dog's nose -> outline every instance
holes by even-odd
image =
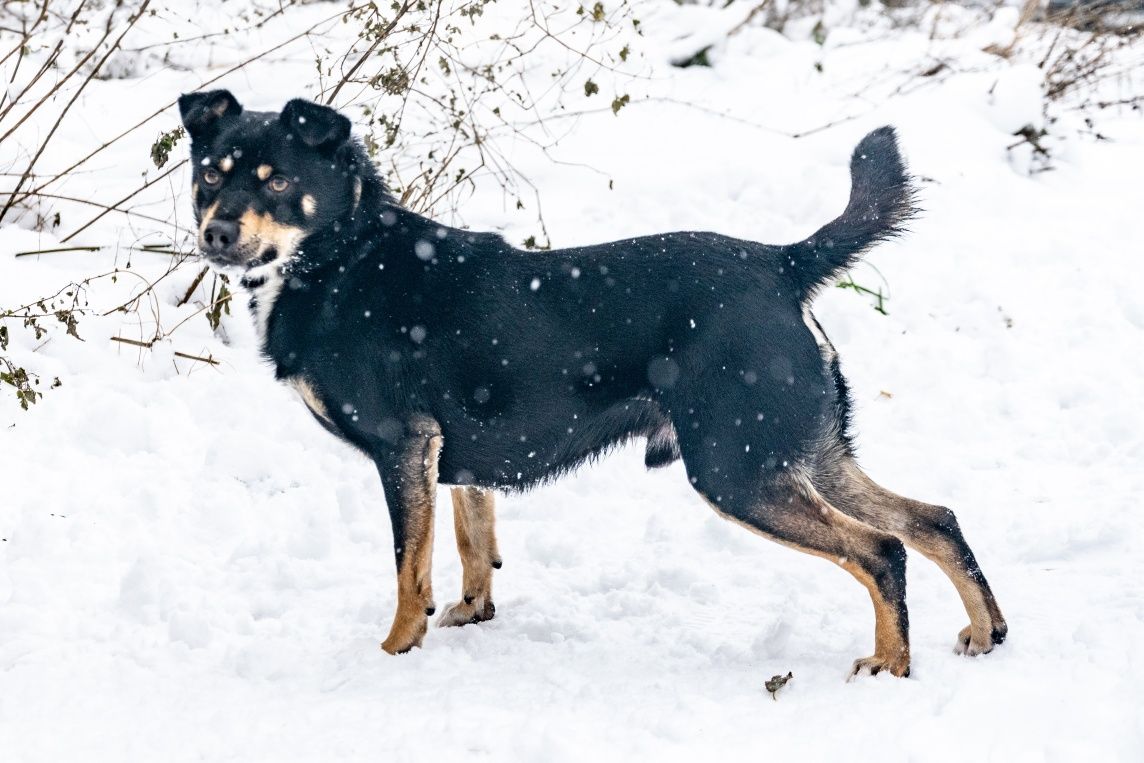
[[[202,239],[202,247],[207,254],[224,254],[237,243],[239,235],[239,224],[233,221],[219,220],[213,220],[208,223],[203,232]]]

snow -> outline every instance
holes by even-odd
[[[503,149],[539,192],[551,241],[562,246],[667,230],[706,229],[775,243],[799,239],[845,206],[848,152],[867,130],[891,122],[922,188],[923,215],[906,238],[877,248],[852,276],[891,293],[884,317],[851,290],[827,289],[814,306],[854,389],[860,460],[875,479],[900,493],[954,507],[1008,619],[1011,637],[991,654],[971,660],[952,654],[953,638],[967,620],[953,589],[935,566],[913,553],[908,566],[913,675],[843,680],[852,660],[870,653],[873,620],[867,595],[842,569],[763,540],[716,517],[690,489],[681,466],[645,473],[641,447],[630,446],[554,485],[498,500],[498,538],[505,565],[495,576],[496,619],[475,627],[430,630],[422,649],[394,658],[379,651],[395,605],[391,534],[374,466],[327,434],[256,355],[254,327],[240,304],[214,333],[193,304],[176,307],[198,269],[193,262],[170,274],[136,313],[80,317],[80,343],[52,325],[45,345],[14,324],[9,354],[46,380],[62,380],[28,413],[0,386],[0,755],[6,760],[433,760],[457,756],[528,760],[782,758],[870,760],[1144,760],[1144,511],[1144,302],[1139,281],[1144,229],[1137,220],[1144,123],[1131,109],[1099,111],[1097,141],[1077,111],[1060,110],[1046,126],[1035,54],[1003,60],[979,51],[984,43],[1009,44],[1017,14],[1000,12],[985,26],[950,6],[922,32],[893,27],[844,3],[831,11],[823,47],[806,34],[747,27],[712,49],[713,68],[672,69],[669,59],[717,41],[745,12],[650,2],[637,6],[647,37],[632,38],[639,78],[594,73],[603,95],[631,91],[631,104],[560,122],[554,149],[504,137]],[[14,257],[17,252],[63,246],[57,234],[32,231],[30,220],[0,228],[0,306],[11,307],[130,262],[132,271],[94,281],[86,298],[102,314],[168,271],[170,256],[129,250],[161,233],[181,241],[192,220],[182,170],[157,185],[141,210],[173,225],[107,216],[72,243],[115,244],[101,251]],[[244,50],[222,38],[217,47],[176,47],[178,68],[120,60],[134,78],[94,82],[79,104],[91,117],[64,125],[45,163],[61,168],[181,93],[226,70]],[[301,42],[222,80],[250,108],[277,108],[313,79],[313,48]],[[155,133],[178,124],[173,107],[60,191],[81,198],[118,198],[135,187]],[[532,209],[519,211],[488,181],[441,220],[503,231],[514,243],[537,231]],[[447,493],[441,489],[436,520],[435,593],[439,610],[459,596],[460,572]],[[258,33],[275,42],[341,9],[320,2],[290,9]],[[1049,127],[1053,170],[1041,172],[1011,132],[1027,124]],[[108,341],[111,336],[144,339],[187,318],[185,325],[150,350]],[[949,70],[918,85],[918,61],[946,60]],[[794,677],[772,700],[763,681],[791,670]],[[69,226],[96,212],[60,203]],[[23,154],[11,143],[0,147],[0,164]],[[176,356],[175,351],[218,359],[218,367]]]

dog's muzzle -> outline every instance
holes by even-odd
[[[205,227],[200,235],[199,246],[203,255],[213,263],[221,265],[236,265],[241,264],[241,252],[238,244],[240,231],[240,226],[237,221],[211,220]]]
[[[279,252],[275,246],[265,247],[256,240],[248,240],[244,242],[240,240],[241,223],[213,220],[205,227],[199,237],[199,246],[200,252],[211,266],[221,269],[241,268],[246,270],[271,263],[278,259]]]

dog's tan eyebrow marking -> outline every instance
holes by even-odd
[[[273,174],[273,167],[268,164],[262,164],[256,168],[256,174],[259,179],[265,181]]]
[[[313,216],[316,211],[316,200],[311,194],[305,194],[301,200],[301,206],[303,211],[306,216]]]
[[[227,155],[219,161],[219,169],[225,172],[229,172],[233,168],[234,164],[234,160],[231,155]]]

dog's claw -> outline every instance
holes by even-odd
[[[1007,635],[1007,625],[1003,623],[998,626],[991,628],[989,634],[983,637],[979,635],[975,637],[971,626],[967,626],[959,633],[954,648],[956,654],[974,657],[991,652],[996,645],[1003,643]]]
[[[895,657],[882,657],[875,655],[870,657],[858,659],[853,664],[848,680],[852,680],[864,671],[873,677],[884,670],[897,677],[908,677],[910,673],[909,655],[902,655]]]
[[[439,627],[452,627],[473,624],[493,619],[496,609],[491,599],[486,599],[482,601],[473,600],[472,597],[465,597],[466,600],[453,603],[445,608],[435,624]]]

